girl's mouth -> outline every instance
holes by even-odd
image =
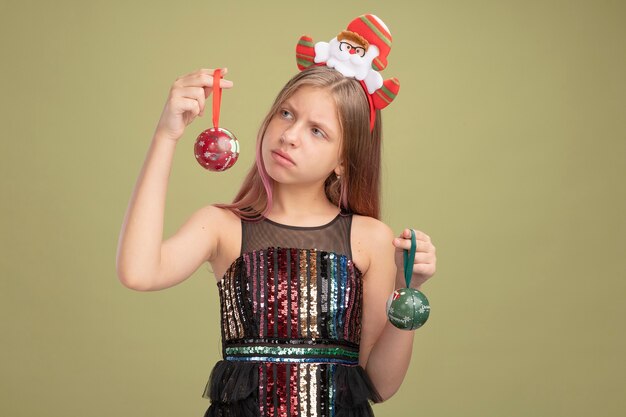
[[[272,155],[273,159],[282,165],[287,166],[295,166],[295,163],[283,156],[276,152],[272,151]]]

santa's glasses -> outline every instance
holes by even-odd
[[[362,47],[360,47],[354,46],[347,42],[341,41],[339,44],[339,50],[343,52],[347,51],[351,54],[356,54],[362,57],[364,57],[366,50]]]

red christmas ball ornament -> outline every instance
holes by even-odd
[[[238,159],[239,151],[239,143],[236,137],[229,131],[225,129],[217,127],[204,130],[198,137],[195,144],[194,151],[196,159],[201,166],[211,171],[223,171],[233,166]]]
[[[239,142],[233,133],[226,129],[218,127],[219,121],[221,94],[221,89],[220,85],[221,73],[221,69],[216,69],[213,74],[213,123],[214,127],[204,130],[197,138],[194,146],[194,154],[197,161],[203,168],[212,171],[223,171],[228,169],[234,165],[238,158],[239,154]]]

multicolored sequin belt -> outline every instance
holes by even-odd
[[[359,355],[359,347],[352,344],[345,344],[340,341],[332,341],[332,343],[322,343],[318,340],[304,340],[298,343],[293,341],[278,343],[274,341],[268,343],[268,339],[263,339],[263,344],[258,339],[251,343],[229,343],[224,348],[224,359],[231,361],[248,361],[294,363],[333,363],[354,366],[358,365]]]

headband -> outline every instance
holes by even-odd
[[[374,130],[375,110],[385,108],[395,99],[400,87],[399,80],[395,77],[383,80],[379,72],[387,66],[387,57],[390,51],[392,38],[389,30],[382,20],[373,14],[365,14],[356,18],[349,23],[346,29],[328,42],[320,42],[314,43],[312,38],[306,35],[301,36],[296,47],[296,57],[297,65],[300,71],[312,66],[327,66],[335,69],[347,77],[354,78],[359,81],[367,96],[370,110],[370,131]]]

